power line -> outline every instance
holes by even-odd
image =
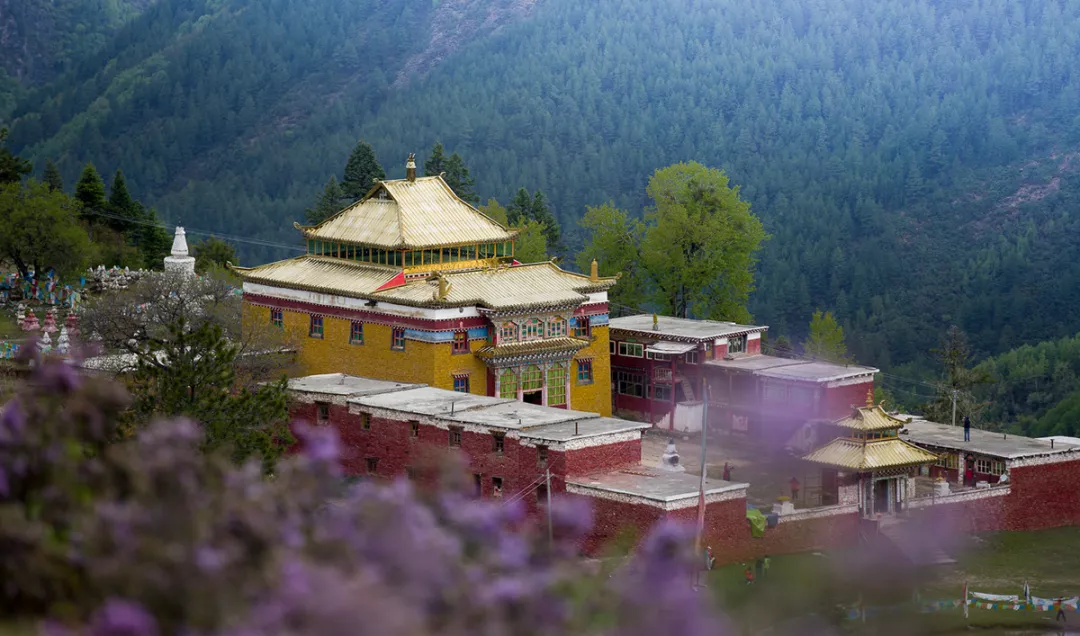
[[[270,247],[300,252],[306,252],[305,248],[296,245],[292,245],[265,240],[248,238],[221,232],[215,232],[190,228],[184,225],[185,233],[225,239],[233,242],[246,243],[266,247]],[[170,228],[165,224],[140,220],[101,211],[90,210],[89,213],[96,216],[118,220],[128,223],[158,228],[167,230]]]

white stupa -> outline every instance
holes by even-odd
[[[185,232],[182,226],[177,226],[175,232],[174,240],[170,255],[164,259],[164,267],[166,272],[171,273],[176,273],[193,278],[195,274],[195,258],[189,255]]]

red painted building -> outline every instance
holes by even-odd
[[[431,452],[455,449],[463,454],[479,496],[522,500],[535,513],[546,499],[545,476],[551,470],[551,491],[590,499],[596,525],[584,548],[593,553],[628,527],[640,538],[661,518],[696,521],[700,478],[687,472],[669,472],[641,464],[641,435],[648,425],[593,414],[527,404],[514,400],[458,393],[422,385],[377,381],[338,373],[293,379],[289,384],[291,416],[338,430],[343,443],[343,466],[350,475],[382,477],[413,476]],[[1080,478],[1080,448],[1012,437],[991,445],[991,433],[973,431],[973,447],[910,426],[901,436],[912,443],[963,452],[1007,455],[1006,466],[1011,478],[1006,484],[909,499],[901,512],[914,522],[924,516],[940,528],[961,532],[1041,528],[1080,523],[1080,494],[1074,486]],[[759,556],[851,545],[867,522],[859,501],[838,495],[839,505],[800,509],[778,515],[762,537],[753,538],[746,518],[746,484],[708,478],[705,488],[705,540],[721,564]]]
[[[797,438],[807,423],[834,420],[848,414],[853,405],[865,403],[866,392],[872,388],[875,368],[777,357],[761,354],[761,336],[769,327],[641,314],[610,319],[610,340],[614,411],[661,427],[683,431],[699,431],[703,417],[707,417],[710,429],[722,434],[742,435],[808,450],[818,440]],[[708,413],[702,414],[702,389],[708,384]]]

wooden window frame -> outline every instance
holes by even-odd
[[[453,333],[452,340],[452,354],[457,355],[466,354],[470,352],[470,347],[468,333],[467,331],[457,331]]]
[[[460,448],[462,444],[462,439],[463,427],[451,426],[448,429],[448,447]]]
[[[623,357],[644,358],[644,345],[639,343],[627,342],[618,342],[618,355]]]
[[[468,375],[458,375],[453,377],[453,389],[455,392],[466,393],[471,393],[470,378]]]
[[[493,445],[493,452],[499,455],[503,455],[505,452],[505,433],[498,432],[492,433]]]
[[[354,345],[363,345],[364,341],[363,322],[359,321],[352,321],[350,325],[350,333],[349,344]],[[358,333],[359,337],[356,337]]]
[[[280,329],[284,328],[283,314],[283,310],[279,309],[273,309],[273,307],[270,311],[270,321],[272,325]]]
[[[391,350],[398,351],[405,351],[406,346],[405,343],[405,329],[400,327],[393,327],[391,335]]]
[[[583,359],[581,360],[577,360],[577,365],[576,376],[578,385],[589,385],[594,383],[593,360],[591,359]]]
[[[324,317],[320,315],[312,314],[311,313],[309,321],[309,337],[313,338],[322,339],[324,338],[325,328]]]

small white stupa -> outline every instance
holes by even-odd
[[[175,234],[170,256],[164,258],[164,270],[169,273],[177,273],[187,277],[194,277],[195,273],[195,258],[189,255],[185,232],[182,226],[177,226],[175,230]]]
[[[659,469],[672,472],[685,472],[686,469],[680,463],[680,458],[673,439],[669,439],[668,444],[661,458]]]

